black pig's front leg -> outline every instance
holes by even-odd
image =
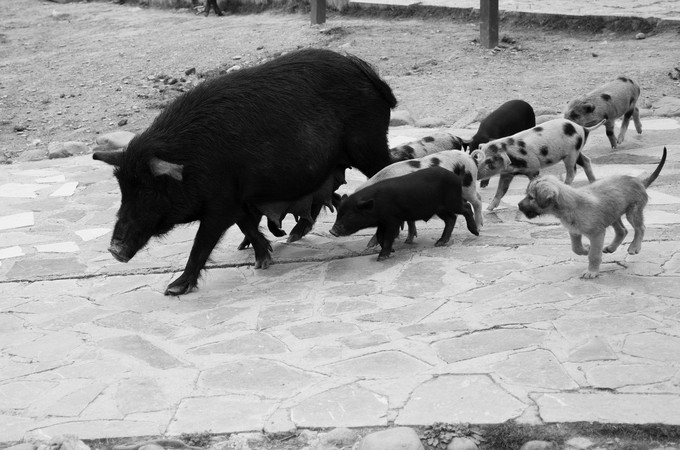
[[[197,281],[212,251],[226,230],[235,223],[233,219],[220,219],[214,218],[201,220],[184,272],[175,280],[169,284],[164,295],[180,295],[188,293],[197,287]]]

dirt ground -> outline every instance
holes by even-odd
[[[634,32],[621,34],[558,31],[501,24],[502,48],[493,52],[477,44],[478,28],[476,22],[442,17],[408,18],[330,14],[324,26],[310,26],[308,14],[272,11],[256,14],[203,17],[188,9],[162,10],[103,2],[56,3],[36,0],[0,1],[0,162],[44,158],[51,142],[80,141],[92,146],[97,135],[121,129],[136,132],[145,129],[167,101],[197,83],[203,75],[237,66],[251,65],[296,48],[314,46],[354,53],[375,65],[394,90],[400,109],[408,109],[416,120],[435,116],[451,124],[467,113],[478,109],[490,111],[510,98],[523,98],[538,110],[559,111],[570,97],[624,74],[638,81],[642,89],[641,106],[648,106],[664,95],[678,95],[679,85],[668,76],[680,62],[678,29],[669,29],[637,40]]]

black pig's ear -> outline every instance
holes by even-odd
[[[116,151],[109,151],[93,152],[93,160],[99,160],[111,165],[118,167],[120,166],[123,155],[123,150]]]
[[[372,210],[374,206],[374,202],[373,198],[368,200],[364,200],[357,202],[357,208],[361,210]]]
[[[178,181],[182,181],[183,177],[183,165],[171,163],[154,157],[150,161],[150,166],[152,173],[156,176],[167,175]]]

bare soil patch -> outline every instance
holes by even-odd
[[[164,10],[102,2],[58,4],[46,1],[16,0],[0,3],[0,153],[0,162],[45,158],[50,142],[81,141],[91,145],[98,134],[122,129],[137,132],[145,129],[169,99],[190,88],[206,73],[257,63],[286,51],[311,46],[351,52],[374,64],[392,87],[400,103],[398,109],[408,109],[415,118],[438,117],[451,124],[466,113],[477,109],[491,110],[510,98],[524,98],[538,110],[559,111],[569,98],[624,73],[642,85],[641,106],[648,106],[664,95],[678,95],[678,83],[667,76],[679,62],[677,29],[654,32],[639,41],[634,33],[572,31],[504,24],[500,32],[504,38],[502,48],[492,51],[477,45],[478,27],[475,21],[452,17],[396,17],[331,13],[323,26],[310,26],[308,14],[272,10],[255,14],[204,17],[189,9]],[[194,67],[197,73],[185,74]]]

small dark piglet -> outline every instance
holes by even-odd
[[[530,104],[522,100],[511,100],[504,103],[486,117],[481,121],[477,133],[468,141],[464,141],[469,151],[478,149],[481,144],[489,142],[496,139],[512,135],[521,131],[534,127],[536,124],[534,111]]]
[[[479,148],[480,145],[496,139],[506,137],[527,129],[534,127],[536,124],[534,111],[530,104],[522,100],[511,100],[504,103],[481,121],[477,133],[468,141],[464,141],[464,144],[470,152]],[[481,180],[480,186],[484,187],[488,186],[489,180]]]
[[[431,167],[405,175],[384,180],[369,186],[341,200],[336,221],[329,233],[335,236],[348,236],[364,228],[377,227],[377,236],[381,249],[377,260],[384,260],[390,256],[394,240],[398,236],[401,225],[406,221],[427,220],[436,215],[446,223],[441,237],[434,246],[444,246],[449,240],[456,222],[457,214],[462,214],[466,219],[468,230],[475,235],[479,235],[471,205],[464,201],[462,195],[462,181],[459,176],[448,170],[438,167]]]

